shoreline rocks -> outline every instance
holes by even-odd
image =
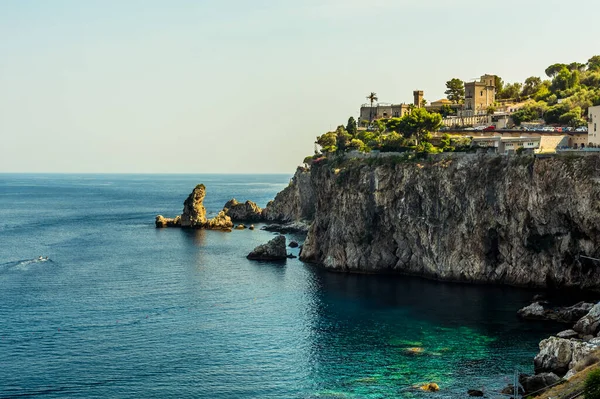
[[[547,320],[570,324],[575,323],[583,317],[587,315],[594,306],[592,303],[580,302],[574,305],[567,307],[550,307],[546,301],[539,301],[533,303],[530,305],[521,309],[517,312],[518,316],[524,319],[535,320]]]
[[[284,235],[279,235],[274,238],[265,244],[260,245],[255,248],[252,252],[247,255],[247,259],[251,260],[255,260],[276,261],[286,260],[288,256],[286,250],[286,239]]]

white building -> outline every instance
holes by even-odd
[[[598,146],[600,145],[600,106],[597,106],[588,108],[588,145],[591,144]]]

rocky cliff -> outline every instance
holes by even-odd
[[[406,273],[444,280],[546,287],[573,287],[600,290],[600,263],[582,256],[600,258],[600,156],[542,158],[521,156],[464,155],[451,158],[435,157],[420,161],[394,158],[346,161],[338,164],[314,165],[310,171],[298,171],[291,183],[264,211],[270,217],[283,220],[313,219],[301,256],[302,260],[317,263],[333,271],[372,273]]]
[[[316,200],[311,177],[311,173],[309,169],[299,167],[286,188],[276,195],[274,200],[269,202],[266,207],[262,212],[263,219],[267,221],[282,223],[312,221],[315,215]]]

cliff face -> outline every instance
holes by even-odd
[[[312,221],[315,215],[315,208],[316,200],[311,179],[311,172],[307,169],[299,167],[287,187],[276,196],[274,200],[269,202],[262,213],[263,219],[267,221],[274,222],[284,223],[300,221]]]
[[[546,287],[574,287],[600,290],[600,262],[583,258],[578,255],[600,258],[600,157],[534,159],[530,157],[508,157],[473,155],[434,161],[388,163],[380,166],[369,166],[365,161],[348,163],[337,171],[328,166],[312,166],[309,182],[299,180],[278,195],[273,208],[291,221],[314,205],[314,218],[301,254],[303,260],[318,263],[331,270],[370,273],[404,273],[451,281],[462,281]],[[310,194],[301,193],[308,186]]]

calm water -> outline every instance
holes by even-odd
[[[153,228],[154,215],[173,216],[181,212],[182,202],[197,182],[206,184],[208,192],[205,204],[210,214],[218,211],[229,198],[253,199],[262,206],[287,184],[289,176],[179,175],[0,175],[0,397],[36,396],[94,398],[99,397],[142,398],[406,398],[431,396],[412,389],[412,385],[432,381],[442,386],[436,398],[462,397],[468,388],[501,388],[514,370],[531,371],[538,340],[561,327],[546,324],[518,322],[514,312],[530,300],[532,293],[506,288],[443,284],[411,278],[328,274],[293,259],[283,265],[253,263],[244,258],[251,248],[271,238],[271,232],[245,230],[228,233]],[[46,263],[32,260],[40,255],[51,257]],[[423,347],[423,352],[415,354],[406,349]]]

